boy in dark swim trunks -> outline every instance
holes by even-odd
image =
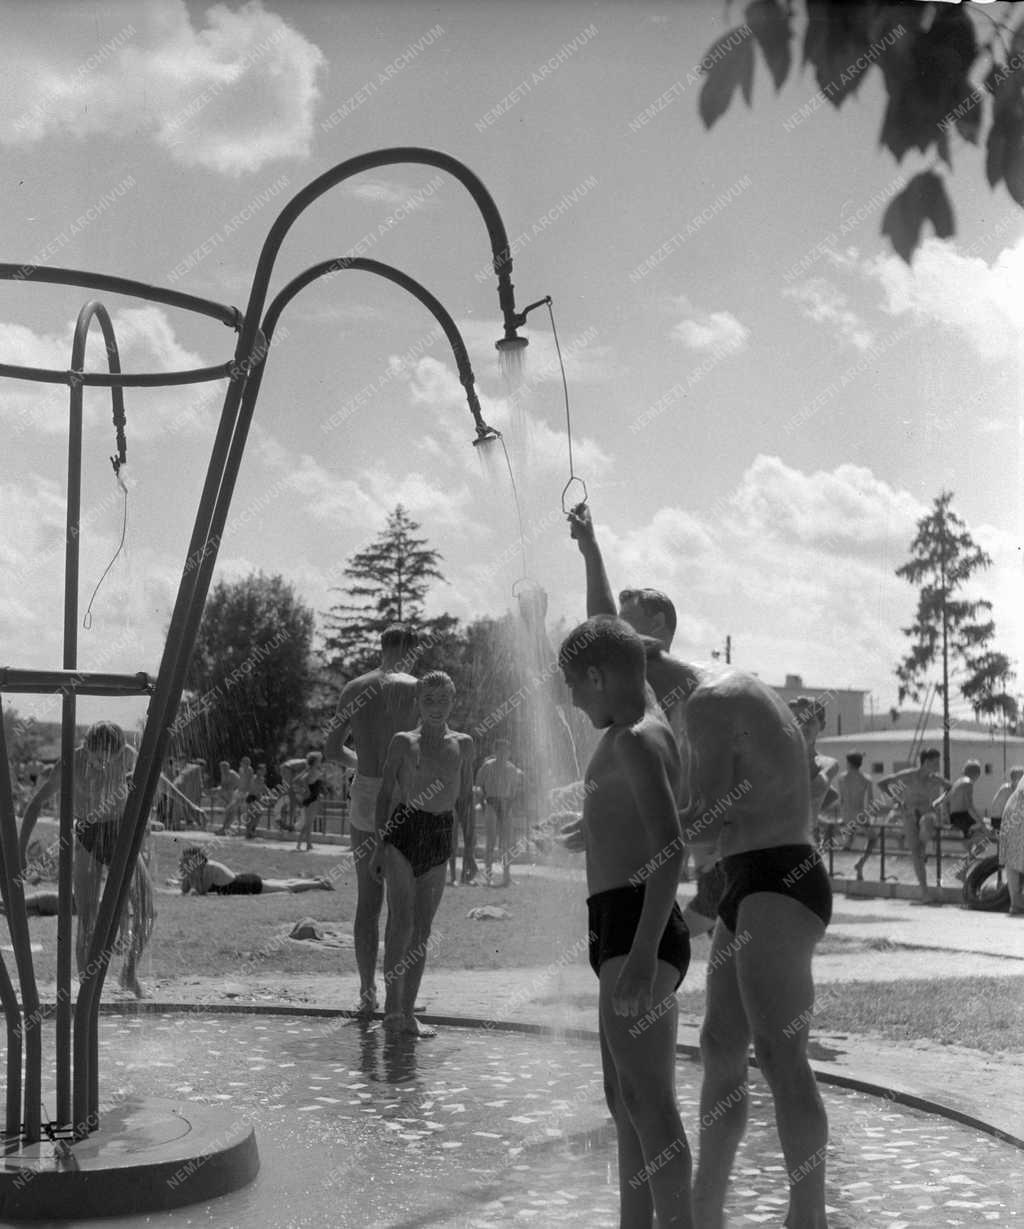
[[[384,980],[387,985],[384,1023],[386,1028],[420,1037],[433,1036],[435,1031],[417,1021],[413,1010],[425,966],[432,921],[444,892],[447,865],[452,848],[453,810],[472,807],[474,744],[470,735],[453,731],[446,725],[455,697],[455,685],[447,674],[434,670],[419,680],[417,688],[420,722],[416,729],[394,734],[387,752],[376,807],[376,847],[371,858],[371,874],[387,884],[388,918],[385,936]]]
[[[675,1098],[676,991],[689,964],[689,938],[675,899],[683,852],[676,802],[682,782],[681,761],[672,730],[657,707],[646,702],[644,646],[639,636],[621,619],[606,616],[587,620],[572,631],[559,651],[559,662],[574,703],[604,734],[587,768],[582,830],[586,853],[591,964],[599,978],[599,1023],[606,1098],[617,1127],[621,1225],[650,1226],[655,1211],[660,1225],[692,1227],[690,1154]]]
[[[831,917],[831,884],[811,837],[811,784],[807,745],[797,720],[776,693],[751,676],[731,671],[704,682],[691,694],[686,710],[686,733],[690,746],[689,805],[681,816],[685,839],[718,839],[725,879],[708,966],[706,1013],[701,1038],[704,1077],[701,1095],[700,1159],[694,1187],[694,1207],[700,1229],[722,1229],[729,1176],[747,1117],[747,1052],[752,1040],[760,1068],[773,1094],[778,1132],[789,1175],[788,1229],[827,1229],[824,1181],[828,1122],[806,1054],[809,1020],[813,1011],[812,955]]]

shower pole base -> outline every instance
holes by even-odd
[[[98,1130],[70,1147],[70,1158],[59,1159],[51,1142],[33,1145],[0,1156],[0,1222],[55,1220],[79,1222],[84,1219],[159,1212],[213,1199],[246,1186],[257,1176],[260,1162],[253,1128],[231,1110],[175,1101],[131,1097],[104,1113]]]

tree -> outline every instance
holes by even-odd
[[[964,673],[959,692],[978,710],[986,712],[985,704],[1003,706],[992,697],[992,679],[1006,676],[1010,664],[1006,658],[987,649],[996,628],[990,617],[991,603],[985,600],[969,600],[955,596],[977,571],[991,567],[991,558],[974,542],[964,522],[951,510],[952,492],[943,492],[936,498],[930,512],[917,523],[917,533],[911,545],[912,559],[895,570],[897,575],[920,589],[914,625],[901,630],[913,641],[910,651],[897,668],[900,703],[908,696],[916,700],[920,695],[927,675],[938,659],[941,669],[941,683],[936,686],[943,699],[943,751],[945,776],[950,776],[950,745],[949,684],[952,658],[960,660]],[[993,675],[993,663],[1006,669]]]
[[[432,581],[446,582],[437,565],[443,558],[438,552],[427,547],[426,539],[414,536],[420,527],[399,504],[389,516],[384,530],[369,546],[352,557],[343,574],[355,582],[339,590],[361,601],[336,603],[324,616],[325,628],[324,651],[332,669],[350,678],[373,668],[378,659],[380,634],[388,625],[399,622],[408,624],[432,641],[442,641],[454,631],[458,620],[447,614],[428,619],[423,615],[423,603]]]
[[[1024,20],[1011,21],[1012,6],[996,5],[997,17],[979,5],[852,3],[805,0],[806,20],[802,50],[803,64],[813,67],[819,93],[793,115],[805,118],[827,101],[838,109],[876,68],[888,96],[878,139],[900,163],[909,150],[934,153],[934,166],[915,175],[885,209],[881,229],[901,257],[910,264],[926,220],[940,239],[955,234],[955,221],[939,163],[952,170],[951,141],[955,136],[971,144],[985,143],[987,181],[993,189],[1002,181],[1015,202],[1024,206]],[[700,116],[708,129],[726,112],[737,89],[751,105],[756,42],[778,92],[790,73],[796,36],[793,26],[795,0],[752,0],[744,10],[745,22],[722,35],[703,57],[704,81],[699,98]]]
[[[312,643],[316,618],[282,576],[257,573],[237,582],[219,581],[208,598],[186,677],[187,696],[172,727],[172,746],[176,754],[202,756],[210,768],[221,758],[235,764],[241,756],[260,752],[274,760],[304,719],[312,675]]]

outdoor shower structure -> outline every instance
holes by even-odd
[[[342,256],[313,265],[287,284],[265,308],[275,261],[291,226],[311,203],[351,176],[379,167],[404,163],[424,164],[450,173],[466,187],[482,213],[491,247],[504,331],[496,346],[514,352],[527,344],[517,333],[527,314],[516,312],[508,238],[498,210],[484,184],[463,163],[441,152],[411,146],[372,151],[342,162],[307,185],[281,211],[262,246],[245,311],[191,295],[123,278],[74,270],[0,263],[0,279],[67,285],[134,297],[207,315],[238,333],[232,360],[215,366],[172,372],[122,373],[112,324],[104,304],[92,299],[79,312],[68,370],[42,369],[0,363],[0,376],[69,386],[70,398],[66,527],[63,661],[60,670],[0,668],[0,693],[61,696],[61,798],[59,823],[57,988],[54,1041],[55,1121],[42,1122],[43,1021],[52,1009],[41,1006],[31,956],[24,886],[25,866],[19,844],[6,740],[0,723],[0,882],[20,989],[20,1002],[5,961],[0,956],[0,993],[6,1024],[6,1086],[3,1169],[0,1173],[0,1215],[83,1215],[137,1210],[138,1178],[130,1207],[121,1208],[109,1183],[96,1210],[53,1202],[46,1189],[75,1169],[73,1148],[100,1128],[98,1021],[101,991],[157,786],[223,534],[275,327],[285,307],[305,287],[321,277],[352,269],[378,274],[411,292],[434,314],[450,341],[476,428],[475,444],[500,437],[482,418],[468,355],[456,325],[437,299],[406,274],[381,262]],[[229,381],[157,676],[79,671],[77,647],[83,387],[110,387],[118,439],[115,474],[126,455],[123,389],[218,381]],[[72,862],[74,842],[73,760],[77,696],[150,696],[141,743],[76,1000],[72,1003]],[[191,1183],[176,1186],[154,1182],[152,1207],[190,1202],[222,1191]],[[103,332],[109,371],[84,371],[87,334],[94,320]],[[249,1160],[235,1179],[224,1178],[223,1191],[250,1181],[259,1165],[254,1143]],[[55,1159],[40,1155],[43,1137],[55,1143]],[[23,1184],[15,1193],[9,1180],[20,1173]]]

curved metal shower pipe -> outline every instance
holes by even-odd
[[[75,1058],[74,1117],[77,1124],[85,1121],[98,1109],[98,1085],[93,1071],[86,1089],[79,1081],[78,1060],[88,1064],[88,1037],[96,1035],[99,1001],[107,966],[101,955],[110,945],[127,896],[126,866],[138,856],[144,832],[139,817],[147,813],[154,797],[160,767],[169,739],[169,722],[178,703],[210,583],[255,404],[255,395],[248,396],[250,377],[266,358],[267,344],[259,324],[275,259],[289,230],[301,213],[325,192],[355,174],[384,165],[419,163],[450,172],[469,190],[484,217],[490,239],[506,339],[517,340],[511,255],[503,222],[486,187],[466,166],[448,154],[417,147],[401,147],[362,154],[338,165],[314,180],[285,206],[268,233],[258,261],[227,390],[177,598],[168,629],[165,648],[125,810],[124,825],[133,832],[130,848],[117,851],[99,908],[88,962],[97,972],[82,979],[75,1009],[74,1054]],[[92,1020],[91,1029],[82,1028],[82,1020]]]
[[[261,330],[269,345],[283,310],[302,289],[322,277],[346,270],[356,270],[376,274],[408,291],[432,313],[442,328],[452,349],[462,385],[480,437],[485,437],[494,431],[483,420],[475,385],[475,378],[463,338],[452,317],[436,297],[417,281],[395,267],[372,259],[353,257],[339,257],[334,260],[321,262],[310,267],[287,284],[272,301],[265,314]],[[251,380],[257,381],[256,392],[265,366],[265,358],[251,375]]]

